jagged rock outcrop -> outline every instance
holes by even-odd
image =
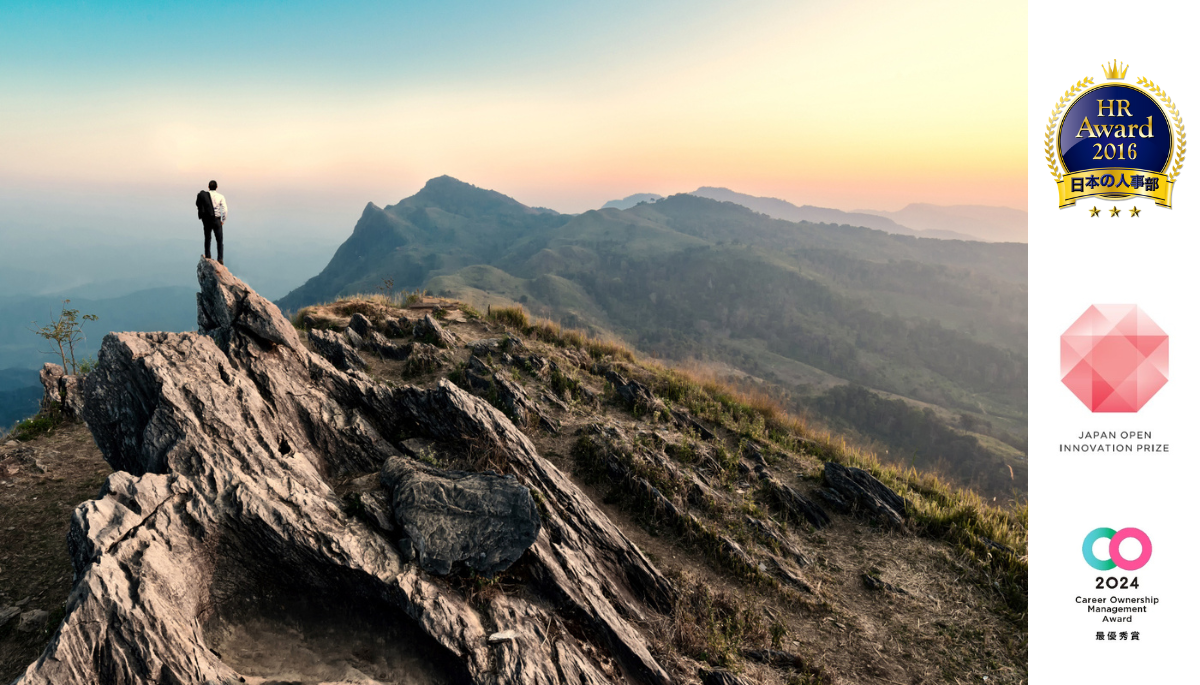
[[[441,348],[451,347],[455,342],[454,336],[443,329],[431,315],[427,314],[413,326],[413,336],[415,340]]]
[[[612,384],[617,393],[625,402],[629,406],[637,411],[652,414],[656,414],[666,409],[662,402],[658,399],[648,387],[636,380],[628,380],[616,371],[610,369],[604,374],[606,379]]]
[[[401,361],[406,360],[411,352],[411,346],[402,347],[394,344],[375,328],[368,318],[360,313],[356,313],[351,316],[348,327],[345,333],[347,343],[355,349],[368,351],[386,359]]]
[[[908,503],[893,491],[869,473],[859,468],[848,467],[832,462],[826,462],[824,471],[825,479],[832,489],[873,517],[883,522],[900,528],[904,527]]]
[[[366,368],[366,363],[352,346],[336,332],[315,329],[308,332],[308,339],[316,351],[336,368],[343,371],[354,369],[362,369]]]
[[[39,373],[39,377],[44,391],[42,403],[42,409],[47,409],[51,402],[56,402],[60,401],[60,395],[59,382],[65,375],[65,371],[62,366],[52,363],[45,363]]]
[[[490,578],[512,565],[535,540],[541,527],[540,517],[530,490],[512,479],[489,473],[474,473],[441,470],[407,458],[392,457],[385,464],[380,477],[383,485],[391,490],[396,522],[411,542],[418,563],[427,571],[440,575],[447,575],[455,565],[462,564]]]
[[[494,381],[498,399],[507,414],[520,425],[537,425],[550,432],[554,432],[558,429],[553,420],[549,418],[525,392],[520,386],[504,377],[496,374]]]
[[[749,528],[754,531],[782,553],[801,566],[808,566],[812,561],[789,540],[783,534],[773,523],[752,517],[746,515],[745,520]]]
[[[69,418],[78,418],[83,407],[82,380],[80,376],[66,374],[62,366],[47,362],[39,372],[39,376],[44,392],[41,406],[43,410],[49,409],[52,403],[58,403],[63,414]]]
[[[362,313],[356,313],[351,316],[348,327],[364,338],[369,336],[371,332],[374,332],[374,327],[368,319]]]
[[[90,683],[239,683],[245,677],[285,679],[236,653],[217,654],[215,639],[234,634],[253,640],[272,619],[300,632],[315,617],[346,615],[353,624],[374,616],[390,630],[408,630],[416,661],[446,682],[505,683],[609,683],[596,654],[611,655],[623,681],[660,684],[671,682],[635,624],[672,609],[676,592],[645,555],[498,410],[444,380],[429,389],[381,385],[339,370],[322,356],[309,352],[279,310],[209,259],[199,266],[198,333],[114,333],[105,337],[97,367],[85,380],[83,415],[98,445],[114,469],[98,498],[76,508],[68,540],[76,580],[62,622],[42,656],[17,681],[23,685]],[[481,451],[537,498],[541,528],[523,556],[520,595],[498,593],[472,604],[457,586],[406,560],[399,539],[353,514],[331,486],[333,479],[377,472],[413,436],[461,450]],[[280,619],[270,612],[300,597],[305,611]],[[312,680],[386,679],[360,671]],[[490,643],[485,625],[514,633],[513,638]]]

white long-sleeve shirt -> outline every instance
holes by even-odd
[[[224,196],[216,191],[214,190],[209,191],[212,202],[215,216],[223,222],[227,219],[228,212],[228,208],[226,200]]]

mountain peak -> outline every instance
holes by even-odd
[[[442,175],[428,180],[422,190],[444,188],[476,188],[476,186],[459,180],[449,175]]]
[[[529,214],[554,214],[553,210],[529,207],[509,196],[459,180],[448,175],[443,175],[428,180],[422,189],[412,196],[386,209],[403,206],[419,208],[433,207],[464,216],[471,217],[493,212]]]

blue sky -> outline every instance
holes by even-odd
[[[911,202],[1025,206],[1026,14],[1024,4],[856,0],[844,2],[359,3],[0,2],[0,89],[0,217],[0,235],[48,227],[155,236],[169,219],[174,231],[190,230],[178,203],[209,178],[219,178],[230,199],[235,228],[268,243],[281,233],[341,240],[366,203],[393,204],[442,173],[503,192],[529,204],[575,213],[636,192],[676,193],[707,185],[841,209],[898,209]]]

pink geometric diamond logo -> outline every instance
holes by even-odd
[[[1093,412],[1138,412],[1168,381],[1168,335],[1136,305],[1093,305],[1061,336],[1061,371],[1063,383]]]

